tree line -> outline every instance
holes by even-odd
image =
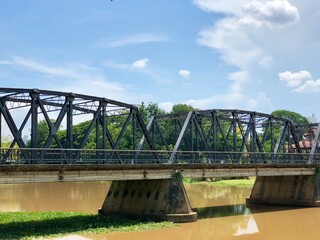
[[[177,139],[177,131],[181,131],[181,123],[178,127],[176,121],[168,120],[169,121],[159,122],[157,127],[161,135],[157,135],[150,132],[151,137],[158,150],[172,150]],[[183,114],[197,110],[191,106],[186,104],[177,104],[173,106],[171,111],[167,112],[159,107],[157,103],[142,103],[138,108],[140,114],[146,126],[152,116],[167,114]],[[209,139],[211,144],[215,141],[214,151],[231,151],[234,149],[241,149],[241,139],[244,133],[240,134],[241,129],[236,129],[236,134],[228,134],[228,126],[222,126],[222,128],[217,134],[217,139]],[[122,134],[121,139],[117,144],[117,149],[127,150],[126,149],[134,150],[142,136],[142,131],[138,129],[137,136],[133,136],[133,124],[128,124],[125,130]],[[125,114],[122,115],[110,117],[106,123],[108,131],[109,137],[115,141],[121,132],[127,118]],[[85,136],[92,121],[88,120],[72,126],[72,135],[73,139],[72,146],[76,149],[80,147]],[[272,116],[285,118],[296,124],[308,124],[307,118],[295,112],[284,110],[278,110],[271,113]],[[101,126],[95,131],[91,131],[84,146],[85,149],[101,149],[102,145]],[[49,126],[45,120],[38,121],[37,132],[37,141],[36,146],[41,149],[47,140],[50,132]],[[186,133],[194,136],[186,136],[186,138],[195,138],[195,144],[189,142],[186,140],[181,142],[180,150],[190,150],[192,144],[194,150],[202,148],[205,143],[198,139],[199,135],[195,129]],[[59,145],[67,149],[67,130],[63,129],[59,129],[56,134],[60,142],[52,141],[49,148],[59,148]],[[266,143],[264,146],[264,151],[270,152],[272,147],[271,139],[266,139]],[[201,120],[204,132],[208,132],[210,127],[210,121]],[[280,126],[275,129],[275,135],[278,136],[280,132]],[[27,140],[26,146],[31,148],[31,140]],[[112,148],[111,144],[107,142],[106,149]],[[6,147],[6,143],[2,142],[2,147]],[[55,119],[51,119],[53,124]]]

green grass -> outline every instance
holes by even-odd
[[[229,186],[246,187],[253,187],[255,180],[255,178],[251,178],[247,179],[238,179],[222,180],[214,182],[211,182],[212,185],[217,186]]]
[[[223,186],[227,187],[227,186],[246,187],[253,187],[255,180],[255,178],[243,179],[232,179],[213,181],[196,181],[186,178],[188,179],[183,179],[184,184],[185,183],[198,184],[207,184],[215,186],[219,186],[223,187]]]
[[[175,226],[175,224],[170,222],[144,222],[115,215],[105,217],[98,215],[70,212],[6,212],[4,213],[0,213],[0,239],[32,239],[40,237],[50,237],[78,233],[106,233],[116,231],[139,231],[156,229]]]

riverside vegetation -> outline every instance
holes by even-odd
[[[105,233],[117,231],[117,232],[149,230],[175,226],[175,224],[171,222],[154,222],[148,221],[144,222],[140,220],[132,219],[120,216],[114,215],[106,217],[100,215],[72,212],[51,212],[8,212],[0,213],[0,239],[33,239],[43,237],[50,237],[59,236],[77,233],[77,234],[84,233]]]
[[[253,187],[255,181],[255,177],[251,177],[249,178],[243,178],[239,179],[239,178],[232,179],[228,178],[210,179],[203,180],[187,178],[183,178],[183,182],[186,184],[207,184],[219,187],[233,186],[236,187]]]

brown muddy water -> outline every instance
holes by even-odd
[[[215,239],[224,240],[234,239],[259,240],[306,240],[320,240],[320,208],[294,208],[282,207],[258,206],[247,208],[245,205],[245,198],[250,195],[251,188],[224,187],[216,187],[204,184],[197,184],[193,185],[187,184],[186,188],[192,207],[197,209],[199,217],[198,222],[181,224],[176,227],[158,230],[140,232],[122,233],[112,233],[96,235],[88,235],[78,236],[79,239],[134,240],[211,240]],[[85,183],[44,183],[0,185],[0,211],[76,211],[81,212],[96,213],[101,206],[109,187],[109,182],[89,182]],[[67,239],[74,239],[77,237],[73,235]]]

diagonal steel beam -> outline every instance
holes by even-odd
[[[56,141],[59,147],[62,147],[62,145],[60,141],[56,135],[57,132],[66,113],[67,113],[68,101],[67,99],[66,99],[63,105],[62,109],[61,109],[59,114],[58,117],[53,125],[51,123],[50,133],[44,145],[44,148],[48,148],[50,145],[53,139],[53,137]]]
[[[183,138],[185,134],[187,128],[191,121],[191,119],[193,116],[194,112],[189,112],[185,120],[182,128],[178,137],[177,141],[171,154],[169,160],[169,164],[171,164],[175,163],[175,160],[176,154]]]

